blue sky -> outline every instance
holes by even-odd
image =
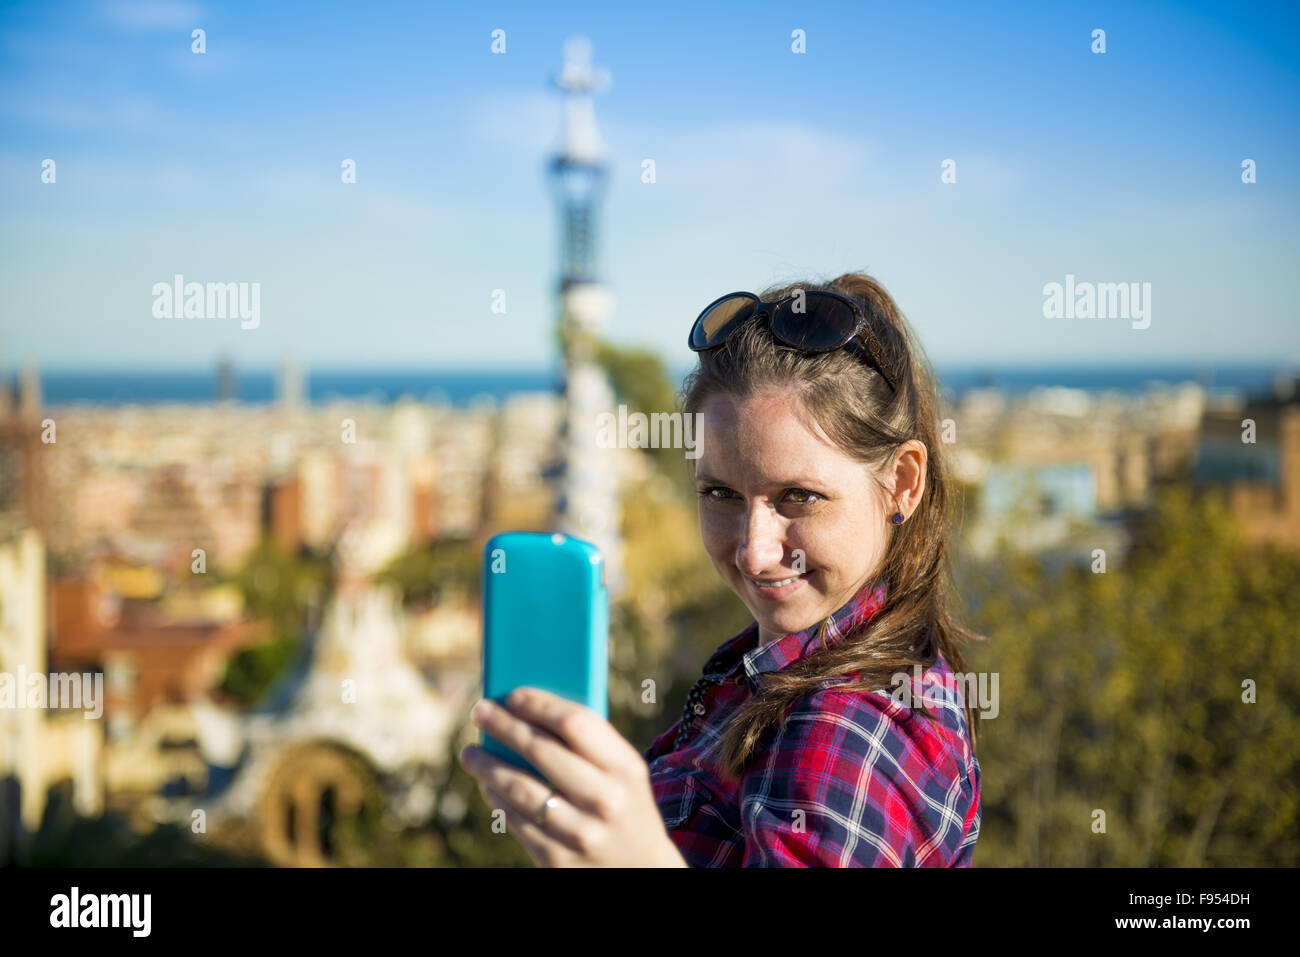
[[[7,5],[0,23],[0,368],[32,359],[44,366],[205,367],[223,354],[243,365],[273,366],[291,355],[309,366],[495,366],[551,362],[559,229],[543,166],[559,138],[561,98],[549,85],[568,35],[585,34],[613,83],[595,104],[610,163],[600,259],[615,302],[610,338],[655,348],[674,368],[686,364],[688,324],[703,305],[724,292],[867,269],[893,293],[936,363],[1300,361],[1300,307],[1292,290],[1300,255],[1300,15],[1295,4],[1035,3],[437,4],[49,3]],[[244,331],[236,320],[154,318],[151,287],[179,273],[192,280],[260,282],[261,325]],[[1076,281],[1152,283],[1150,328],[1134,330],[1126,319],[1044,319],[1043,285]],[[344,158],[357,161],[357,184],[339,182]],[[1258,183],[1241,183],[1242,159],[1256,160]],[[957,183],[940,183],[941,162],[956,160]],[[190,52],[193,28],[206,30],[206,54]],[[642,159],[655,159],[657,183],[641,182]],[[492,290],[506,290],[507,314],[492,313]],[[1106,30],[1106,53],[1089,51],[1094,28]],[[807,53],[791,53],[792,30],[806,31]],[[57,183],[40,182],[44,159],[56,160]],[[506,54],[491,53],[491,32],[506,31]]]

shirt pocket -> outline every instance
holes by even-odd
[[[651,769],[651,777],[655,798],[666,827],[670,831],[678,828],[700,809],[715,800],[715,794],[701,781],[699,771],[693,768],[677,766],[661,759]]]

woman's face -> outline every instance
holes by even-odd
[[[924,486],[925,448],[920,442],[904,443],[881,488],[873,481],[868,467],[834,447],[818,426],[806,416],[796,395],[791,391],[767,393],[740,401],[723,394],[710,395],[703,407],[702,443],[696,469],[701,537],[715,569],[751,611],[764,643],[811,626],[841,608],[868,580],[883,560],[896,496],[905,517],[919,500]],[[769,583],[791,580],[775,589]]]

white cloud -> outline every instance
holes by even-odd
[[[153,32],[195,28],[202,11],[196,4],[166,0],[115,0],[101,4],[101,10],[105,18],[120,30],[131,32]]]
[[[562,96],[558,90],[553,92],[533,92],[490,95],[472,104],[470,112],[470,133],[481,142],[494,147],[508,147],[514,152],[538,154],[551,152],[559,146],[562,123]]]
[[[158,134],[168,130],[184,129],[192,147],[198,138],[227,142],[249,135],[240,120],[207,119],[197,125],[190,116],[163,105],[151,97],[102,91],[79,91],[74,94],[47,92],[35,84],[24,88],[11,87],[0,92],[0,113],[39,128],[80,132],[106,130],[120,130],[147,135]]]
[[[428,195],[398,190],[368,182],[365,169],[360,167],[357,184],[342,184],[339,169],[331,167],[328,171],[317,169],[280,170],[260,175],[253,181],[251,193],[259,204],[273,203],[286,208],[335,209],[347,212],[366,222],[412,227],[426,227],[442,224],[461,216],[457,210]]]
[[[647,158],[655,160],[657,181],[674,189],[715,191],[760,197],[782,194],[795,198],[795,192],[821,194],[836,191],[860,182],[878,160],[880,148],[865,139],[827,132],[801,123],[779,120],[747,120],[684,130],[611,129],[606,139],[626,152],[630,146],[645,153],[635,163]]]
[[[1004,195],[1022,182],[1022,174],[1017,164],[1007,159],[980,153],[959,152],[949,158],[955,159],[957,179],[952,186],[966,193],[985,198]],[[933,182],[939,182],[940,163],[936,160],[933,171]]]

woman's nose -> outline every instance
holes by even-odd
[[[782,521],[768,505],[755,503],[751,505],[746,515],[736,554],[736,565],[745,575],[756,576],[780,567],[784,553],[784,530]]]

